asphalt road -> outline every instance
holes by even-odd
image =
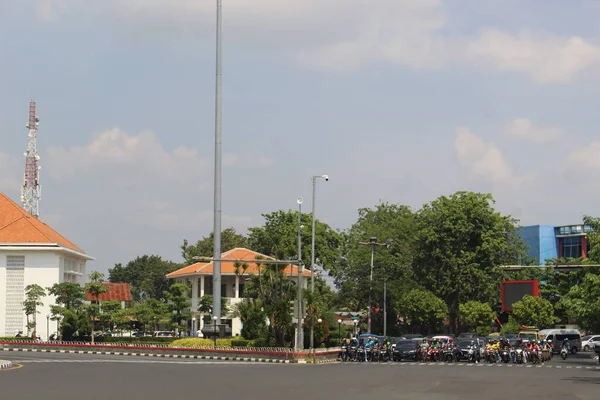
[[[311,398],[318,399],[330,397],[344,400],[388,398],[399,399],[453,400],[522,398],[551,400],[556,399],[597,400],[600,392],[600,369],[588,358],[570,358],[565,362],[556,358],[542,367],[501,366],[449,365],[403,363],[399,364],[358,363],[312,365],[259,364],[182,360],[155,360],[136,357],[37,353],[1,353],[0,357],[20,364],[20,368],[0,371],[0,399],[26,399],[39,398],[44,400],[85,398],[91,400],[144,398],[155,399],[214,396],[221,399],[249,398],[297,400]]]

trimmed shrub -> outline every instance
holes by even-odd
[[[204,338],[188,338],[176,340],[169,344],[169,347],[188,348],[204,348],[209,349],[214,346],[214,342],[212,339]],[[232,348],[232,338],[218,338],[216,341],[216,346],[219,347]]]
[[[249,346],[251,342],[250,340],[242,339],[233,339],[231,342],[232,347],[249,347]]]
[[[109,336],[101,338],[96,338],[95,342],[104,343],[120,343],[143,344],[167,344],[173,342],[178,338],[172,337],[129,337]]]
[[[257,339],[250,341],[249,346],[250,347],[260,348],[265,347],[270,347],[268,342],[267,340],[263,338],[258,338],[260,339]]]

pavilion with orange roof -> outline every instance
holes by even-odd
[[[227,302],[229,309],[235,304],[243,301],[244,284],[245,280],[242,275],[254,275],[259,274],[260,259],[269,260],[275,260],[274,258],[245,248],[235,248],[221,254],[221,259],[230,261],[221,261],[221,295]],[[199,299],[206,295],[213,295],[213,261],[209,262],[199,262],[182,268],[167,275],[167,279],[173,279],[178,283],[191,284],[191,308],[193,315],[192,331],[202,330],[204,313],[197,311],[199,306]],[[224,324],[230,325],[233,336],[241,333],[242,324],[240,319],[227,314],[222,320]],[[294,265],[288,265],[283,267],[286,274],[293,279],[298,279],[298,267]],[[301,270],[303,287],[307,287],[307,282],[311,275],[311,270]],[[195,326],[195,320],[199,321],[198,327]]]

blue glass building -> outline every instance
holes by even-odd
[[[520,228],[520,232],[524,241],[528,246],[528,256],[533,260],[534,264],[541,265],[545,265],[547,260],[555,258],[587,258],[587,254],[589,250],[589,243],[585,235],[591,230],[591,227],[584,225],[570,225],[564,226],[542,225],[533,225]]]

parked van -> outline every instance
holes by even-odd
[[[552,340],[554,347],[554,352],[559,353],[563,342],[565,338],[568,339],[570,350],[572,354],[576,354],[580,350],[582,349],[581,334],[579,330],[573,329],[546,329],[538,332],[543,336],[545,340]]]

